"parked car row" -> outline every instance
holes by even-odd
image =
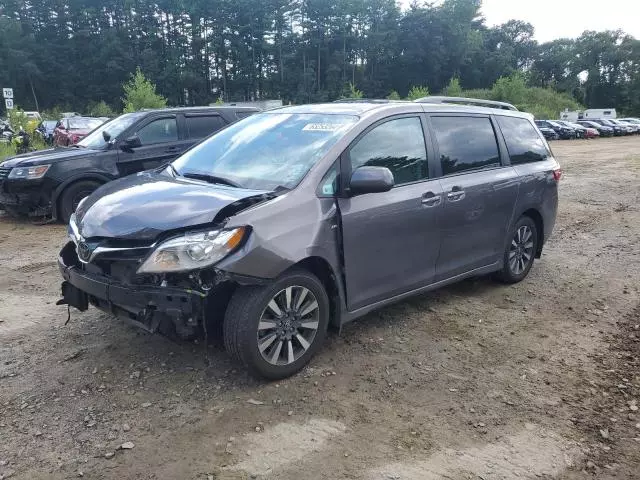
[[[640,119],[630,118],[623,119],[602,119],[580,120],[576,122],[572,122],[561,120],[536,120],[536,124],[547,140],[568,139],[588,139],[592,138],[618,136],[636,134],[640,134]]]
[[[200,140],[245,116],[255,113],[259,109],[244,107],[202,107],[153,110],[124,114],[105,123],[100,119],[71,116],[61,119],[54,128],[53,141],[56,145],[74,145],[76,148],[54,148],[13,157],[0,164],[0,208],[14,215],[50,215],[66,223],[80,201],[104,183],[126,175],[157,167],[174,159]],[[94,130],[87,136],[89,129]]]

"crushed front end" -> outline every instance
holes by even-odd
[[[194,272],[158,274],[136,274],[141,262],[152,250],[151,246],[130,244],[126,245],[116,240],[102,240],[94,244],[70,241],[61,250],[58,261],[62,278],[62,299],[57,303],[70,305],[83,312],[90,305],[123,319],[150,332],[162,332],[173,331],[180,337],[186,339],[194,338],[205,326],[205,313],[211,310],[211,305],[222,300],[220,296],[228,296],[229,286],[222,274],[210,269]],[[217,297],[213,303],[211,296]]]

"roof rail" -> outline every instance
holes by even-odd
[[[379,99],[355,98],[345,98],[341,99],[335,100],[331,103],[368,103],[385,104],[398,102],[402,102],[401,100]]]
[[[514,105],[504,102],[481,99],[461,97],[437,96],[427,96],[415,100],[415,102],[420,103],[448,104],[467,105],[499,109],[515,111],[519,111]]]

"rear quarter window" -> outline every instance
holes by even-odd
[[[551,155],[545,143],[531,123],[527,119],[515,117],[496,116],[497,120],[504,137],[511,163],[514,165],[540,161],[547,159]]]
[[[206,137],[224,127],[227,123],[218,115],[199,115],[195,116],[187,116],[185,119],[189,138],[193,138],[198,139]]]
[[[443,175],[448,175],[462,173],[466,171],[497,167],[501,166],[500,158],[496,136],[491,121],[488,117],[442,116],[432,116],[431,121],[438,148]]]

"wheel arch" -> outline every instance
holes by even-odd
[[[330,326],[339,329],[342,323],[341,318],[342,306],[345,304],[344,299],[344,289],[342,283],[341,278],[330,264],[325,258],[318,256],[310,256],[290,266],[285,272],[297,268],[301,268],[308,271],[317,277],[322,283],[326,290],[330,303]]]
[[[77,175],[66,180],[59,185],[54,191],[51,198],[52,216],[54,220],[58,220],[59,201],[62,194],[69,186],[80,181],[93,181],[104,184],[112,180],[112,178],[100,173],[87,173],[85,174]]]
[[[542,216],[538,210],[534,208],[529,208],[522,213],[521,216],[525,216],[531,218],[534,222],[536,226],[537,234],[537,247],[536,251],[535,258],[539,258],[541,257],[544,241],[544,221]]]

